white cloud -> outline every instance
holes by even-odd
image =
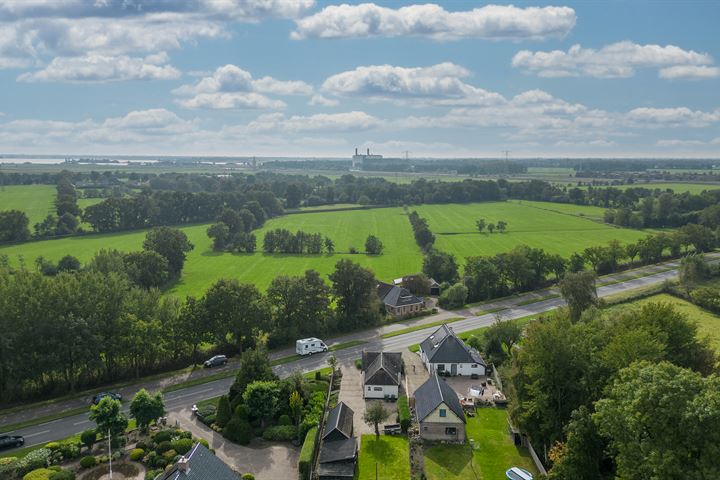
[[[680,48],[673,45],[641,45],[628,41],[624,41],[605,46],[598,50],[582,47],[578,44],[574,45],[567,51],[558,50],[550,51],[536,51],[522,50],[513,57],[512,65],[525,71],[543,77],[588,76],[602,78],[627,77],[634,76],[636,68],[658,68],[685,65],[693,66],[711,64],[713,60],[710,55]]]
[[[707,145],[707,142],[702,141],[698,140],[692,140],[670,139],[665,140],[659,140],[656,142],[656,146],[661,147],[673,148],[680,147],[693,147]]]
[[[520,8],[512,6],[488,5],[468,11],[450,12],[435,4],[413,5],[396,9],[382,7],[372,3],[355,5],[331,5],[310,16],[296,20],[297,28],[290,36],[295,39],[321,38],[422,36],[440,40],[467,38],[478,38],[494,40],[510,40],[541,39],[549,37],[563,37],[574,27],[576,20],[575,10],[568,7],[534,7]]]
[[[686,107],[660,108],[651,108],[644,107],[631,110],[627,115],[627,119],[633,126],[650,128],[665,127],[676,127],[699,128],[706,127],[713,123],[720,122],[720,109],[710,112],[696,110],[692,110]]]
[[[692,80],[699,79],[720,78],[720,67],[715,67],[704,65],[683,65],[681,66],[668,67],[660,70],[659,75],[661,78],[670,79],[690,79]]]
[[[352,111],[343,113],[325,114],[317,114],[306,116],[297,115],[289,116],[279,113],[262,115],[247,125],[247,131],[254,132],[262,132],[275,131],[296,133],[301,132],[335,132],[365,130],[377,127],[381,124],[380,120],[362,111]]]
[[[492,104],[504,101],[503,96],[467,84],[462,79],[470,76],[470,72],[463,67],[450,63],[442,63],[428,67],[418,67],[410,68],[388,65],[364,66],[334,75],[326,79],[322,86],[323,91],[339,96],[356,96],[374,99],[388,99],[398,101],[424,99],[433,104]]]
[[[94,54],[81,57],[57,57],[47,66],[43,69],[35,72],[21,74],[17,80],[30,82],[51,81],[86,82],[99,82],[133,80],[164,80],[180,78],[181,73],[175,68],[167,63],[168,59],[167,54],[163,53],[142,58],[136,58],[125,56],[109,56]]]
[[[333,107],[339,105],[339,101],[332,99],[326,97],[320,94],[314,94],[311,98],[308,104],[312,106],[316,106]]]
[[[270,98],[263,94],[290,95],[311,95],[313,90],[311,85],[301,81],[283,81],[267,76],[255,80],[250,73],[234,65],[229,64],[217,68],[211,75],[203,77],[195,83],[182,86],[172,91],[176,95],[190,98],[178,100],[179,104],[187,108],[204,108],[225,109],[236,108],[240,109],[249,108],[278,109],[287,106],[284,102]]]

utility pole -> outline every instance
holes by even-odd
[[[109,476],[110,480],[112,480],[113,476],[112,469],[112,457],[111,436],[111,431],[112,430],[108,429],[108,438],[109,458]]]
[[[505,161],[508,162],[508,158],[510,153],[512,152],[508,150],[504,150],[503,152],[505,156]]]
[[[406,162],[409,158],[409,154],[413,152],[411,152],[406,150],[400,153],[404,154]]]

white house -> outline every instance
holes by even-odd
[[[401,353],[383,352],[368,352],[364,351],[362,356],[363,374],[364,398],[398,398],[399,394],[399,388],[401,384],[402,368],[402,362]]]
[[[458,442],[463,443],[466,437],[465,427],[466,421],[465,415],[457,394],[445,381],[433,373],[428,380],[417,389],[414,394],[416,416],[420,427],[420,437],[427,440]]]
[[[455,335],[451,328],[444,323],[440,328],[421,343],[419,353],[423,362],[430,373],[469,376],[474,374],[480,376],[486,376],[486,364],[477,350],[469,347]]]

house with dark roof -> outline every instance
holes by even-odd
[[[398,398],[400,386],[402,381],[402,357],[401,353],[391,352],[373,352],[363,351],[362,357],[363,373],[364,398]]]
[[[201,444],[197,443],[186,455],[181,457],[175,465],[170,469],[161,474],[156,480],[239,480],[239,475]]]
[[[421,274],[413,274],[404,276],[393,281],[394,285],[408,288],[408,286],[417,280],[417,277]],[[438,282],[432,278],[428,278],[429,283],[428,286],[428,294],[432,296],[439,296],[441,292],[441,288]]]
[[[329,413],[321,439],[319,458],[318,475],[321,480],[339,480],[352,479],[354,475],[358,449],[357,440],[353,435],[353,420],[354,412],[343,402],[339,402]]]
[[[465,442],[465,428],[466,418],[457,393],[448,385],[446,381],[435,374],[431,374],[430,378],[417,389],[414,394],[415,411],[420,428],[420,437],[427,440],[461,442]]]
[[[448,375],[471,375],[486,376],[487,364],[477,350],[468,346],[456,336],[452,329],[448,325],[444,324],[420,344],[419,354],[429,372]]]
[[[419,313],[425,309],[425,302],[423,298],[413,295],[410,291],[405,288],[383,282],[379,282],[377,288],[378,295],[385,305],[387,312],[396,317],[399,318]]]

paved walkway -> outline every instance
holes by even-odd
[[[424,383],[429,377],[429,375],[419,355],[406,349],[402,353],[405,366],[405,386],[408,398],[413,396],[416,389]]]
[[[249,446],[241,446],[227,440],[221,435],[193,418],[188,408],[177,412],[171,413],[168,418],[169,424],[176,424],[185,430],[192,432],[194,436],[208,440],[211,448],[215,449],[215,454],[224,462],[241,474],[251,473],[259,480],[295,480],[297,476],[297,465],[300,449],[288,443],[271,443],[256,439]]]
[[[338,400],[347,404],[354,411],[353,422],[353,429],[355,437],[374,432],[373,428],[368,425],[363,421],[366,405],[366,401],[363,396],[362,376],[361,371],[352,364],[346,363],[341,366],[342,375]]]

